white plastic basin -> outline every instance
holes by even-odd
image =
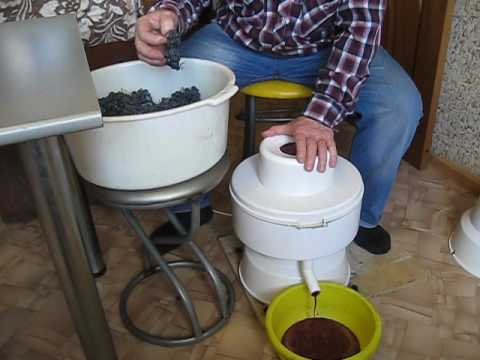
[[[450,249],[456,261],[467,271],[477,277],[480,277],[480,198],[479,198],[476,205],[472,208],[464,212],[460,220],[449,241]]]
[[[196,86],[199,90],[202,98],[200,102],[165,111],[129,116],[103,117],[103,128],[67,135],[66,139],[76,167],[81,176],[90,182],[103,187],[124,190],[136,190],[157,188],[174,184],[190,179],[206,171],[218,162],[226,150],[230,99],[238,90],[233,72],[223,65],[206,60],[183,58],[181,70],[177,71],[165,66],[157,68],[140,61],[136,61],[113,65],[93,71],[92,74],[98,97],[104,97],[112,91],[125,90],[129,92],[142,88],[149,90],[155,101],[168,96],[184,87]]]

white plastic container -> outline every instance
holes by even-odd
[[[480,198],[474,207],[464,212],[460,220],[449,241],[450,249],[456,261],[467,271],[477,277],[480,277]]]
[[[357,169],[345,159],[338,157],[336,169],[329,168],[326,173],[306,172],[296,159],[277,150],[292,139],[285,135],[265,139],[260,147],[260,153],[243,161],[234,171],[230,186],[230,192],[232,199],[233,225],[236,235],[247,246],[239,270],[242,284],[253,296],[262,302],[269,303],[276,293],[286,287],[303,281],[301,261],[312,261],[313,270],[317,279],[334,281],[347,284],[350,277],[350,271],[345,252],[346,247],[350,244],[358,231],[361,203],[364,189],[361,177]]]
[[[135,190],[156,188],[181,182],[201,174],[216,164],[226,151],[229,110],[229,100],[238,90],[233,72],[223,65],[206,60],[183,58],[181,71],[173,70],[166,66],[156,67],[137,61],[113,65],[93,71],[92,74],[98,97],[106,96],[112,91],[125,90],[129,92],[142,88],[149,90],[155,101],[168,96],[184,87],[197,86],[203,99],[196,103],[165,111],[131,116],[103,117],[104,124],[103,128],[67,135],[66,140],[71,152],[75,166],[82,177],[94,184],[108,188],[126,190]]]
[[[279,149],[293,139],[286,136],[274,136],[267,141],[263,141],[260,145],[260,156],[258,160],[258,177],[263,186],[274,192],[291,196],[301,196],[314,194],[322,191],[331,186],[334,179],[335,169],[327,166],[326,171],[322,173],[315,171],[310,172],[302,171],[297,161],[293,160],[297,157],[286,154]],[[295,184],[295,186],[290,185]]]

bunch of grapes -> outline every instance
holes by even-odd
[[[110,92],[108,96],[99,99],[100,108],[103,116],[118,116],[142,114],[167,110],[200,101],[200,91],[194,86],[188,88],[184,88],[171,94],[171,96],[162,98],[158,103],[154,102],[149,91],[144,89],[140,89],[131,93],[122,91],[116,92]]]
[[[180,52],[181,34],[176,31],[170,31],[167,36],[167,42],[165,55],[166,57],[166,64],[173,69],[178,70],[180,69]]]

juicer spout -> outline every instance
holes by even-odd
[[[302,275],[311,295],[315,296],[319,294],[320,293],[320,289],[318,284],[318,280],[317,280],[313,270],[313,261],[311,260],[304,260],[300,262],[301,271]]]

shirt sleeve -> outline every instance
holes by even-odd
[[[320,70],[315,87],[314,96],[305,110],[304,115],[320,122],[327,126],[332,128],[339,124],[345,116],[353,112],[361,85],[369,77],[369,66],[380,44],[382,24],[386,8],[386,0],[342,0],[336,14],[335,24],[340,30],[340,34],[334,42],[326,67]]]
[[[179,19],[179,30],[181,33],[185,33],[189,31],[198,21],[200,15],[204,8],[209,6],[211,0],[160,0],[154,4],[150,10],[151,11],[162,9],[166,9],[170,10],[174,12],[178,15]]]

